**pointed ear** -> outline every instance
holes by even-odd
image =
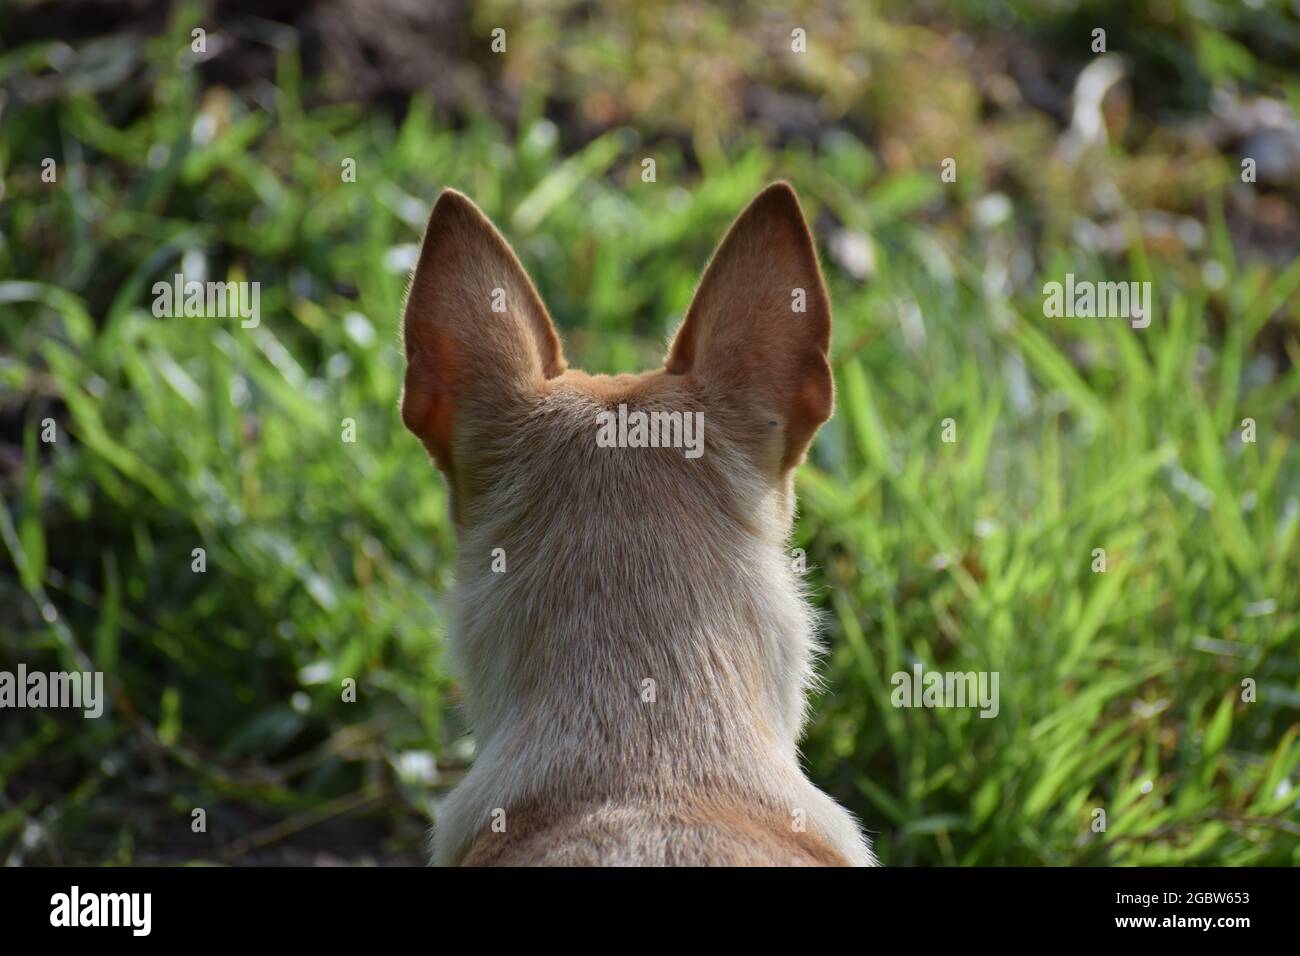
[[[401,404],[403,423],[421,440],[443,472],[452,473],[454,436],[459,426],[489,423],[537,392],[544,381],[563,372],[565,365],[560,343],[544,305],[510,247],[480,210],[462,194],[448,189],[440,195],[430,217],[404,311],[403,334],[407,366]]]
[[[800,462],[816,430],[829,418],[833,407],[833,382],[828,359],[830,336],[830,307],[813,244],[793,189],[784,182],[767,187],[740,215],[710,262],[666,361],[666,372],[693,377],[710,399],[724,405],[738,438],[752,448],[759,463],[782,475]]]

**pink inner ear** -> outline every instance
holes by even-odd
[[[421,340],[408,350],[411,357],[408,361],[402,398],[402,415],[405,426],[420,439],[440,469],[446,474],[451,475],[451,452],[455,412],[454,396],[462,376],[459,347],[453,335],[443,330],[425,328],[418,333]]]
[[[828,360],[823,353],[810,353],[805,362],[805,369],[800,376],[801,386],[787,414],[786,446],[782,461],[782,470],[792,468],[801,461],[818,428],[831,416],[833,409],[833,379]]]

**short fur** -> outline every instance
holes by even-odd
[[[815,651],[814,620],[785,550],[794,512],[793,474],[816,430],[831,415],[833,386],[828,361],[830,308],[811,239],[792,190],[784,183],[770,186],[742,213],[711,262],[662,369],[640,375],[592,376],[566,368],[557,336],[538,295],[505,241],[470,201],[452,190],[442,193],[431,216],[403,320],[407,368],[402,416],[448,479],[459,544],[458,583],[450,641],[479,750],[473,768],[438,809],[433,858],[439,864],[871,864],[873,856],[853,817],[804,777],[797,754]],[[691,460],[678,448],[598,448],[597,415],[622,403],[637,411],[704,412],[704,455]],[[503,290],[507,312],[492,312],[493,290]],[[505,552],[506,572],[491,570],[497,548]],[[807,311],[792,311],[795,289],[803,290]]]

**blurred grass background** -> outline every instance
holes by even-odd
[[[468,192],[511,239],[561,328],[572,363],[598,372],[655,366],[712,247],[754,192],[776,177],[795,184],[818,239],[834,303],[838,408],[799,475],[801,510],[794,546],[805,549],[830,649],[804,750],[812,777],[863,818],[886,864],[1300,863],[1300,467],[1300,71],[1300,12],[1294,2],[792,3],[779,13],[757,3],[649,2],[618,10],[577,2],[22,3],[0,7],[0,669],[103,669],[112,697],[97,722],[58,711],[0,711],[0,858],[9,863],[418,863],[437,800],[474,758],[442,653],[453,541],[441,483],[395,413],[402,369],[395,336],[405,282],[432,199],[446,185]],[[1156,308],[1148,330],[1113,320],[1045,319],[1042,285],[1076,277],[1152,281]],[[891,708],[889,676],[918,662],[930,669],[1000,672],[1001,714]],[[261,321],[154,318],[150,287],[175,274],[261,282]],[[1241,158],[1256,159],[1258,181],[1242,183]],[[193,28],[207,29],[208,52],[191,52]],[[791,52],[793,28],[806,30],[807,53]],[[940,181],[943,159],[956,159],[956,183]],[[1107,573],[1092,573],[1095,547],[1107,550]],[[1095,28],[1106,30],[1106,56],[1091,51]]]

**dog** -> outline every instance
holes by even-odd
[[[404,307],[402,418],[445,477],[458,544],[457,589],[450,628],[451,655],[478,747],[473,767],[439,806],[431,842],[435,865],[872,865],[872,850],[853,816],[805,778],[797,753],[816,653],[815,619],[785,546],[794,519],[794,472],[833,406],[830,305],[812,239],[792,187],[778,182],[764,189],[741,214],[713,255],[661,369],[642,374],[592,375],[568,367],[549,313],[508,243],[467,196],[447,189],[434,204]],[[700,423],[700,454],[681,447],[682,421]],[[664,426],[647,437],[647,419]]]

